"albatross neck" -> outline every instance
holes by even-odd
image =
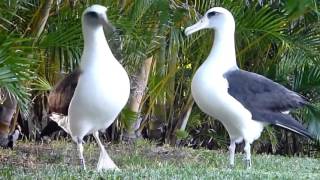
[[[113,59],[114,58],[107,58],[109,57],[113,57],[112,51],[111,50],[107,42],[106,38],[104,34],[103,28],[104,27],[100,26],[95,28],[89,27],[83,27],[84,45],[82,62],[81,63],[82,68],[101,62],[106,63],[104,62],[109,61]]]
[[[238,67],[236,61],[235,45],[234,36],[234,29],[229,29],[223,28],[225,29],[215,30],[214,36],[214,40],[212,48],[207,59],[205,63],[208,66],[212,65],[222,73],[226,72],[233,69],[238,69]]]
[[[107,48],[109,51],[110,49],[107,43],[106,38],[104,34],[103,27],[101,26],[97,26],[99,27],[83,27],[84,45],[84,49],[91,48],[101,47],[102,48]]]

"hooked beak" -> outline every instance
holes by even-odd
[[[195,32],[200,31],[198,30],[204,29],[208,27],[208,20],[204,17],[202,18],[195,24],[186,28],[185,31],[184,30],[186,36],[188,36]]]
[[[103,26],[103,29],[108,32],[111,31],[112,31],[112,32],[116,30],[116,28],[111,24],[107,18],[106,14],[103,14],[101,17],[101,21],[103,22],[101,22]]]

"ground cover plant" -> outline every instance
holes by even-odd
[[[0,175],[1,179],[102,179],[320,179],[320,158],[298,157],[288,157],[276,155],[256,154],[253,155],[253,168],[249,170],[246,169],[242,160],[243,155],[238,153],[236,157],[236,165],[234,169],[228,168],[228,156],[226,150],[214,151],[203,149],[194,149],[182,147],[173,147],[168,145],[160,146],[145,140],[140,140],[135,143],[127,144],[107,144],[110,155],[121,169],[119,172],[110,171],[104,172],[97,172],[95,169],[97,159],[99,152],[97,145],[89,142],[85,144],[85,154],[88,164],[88,170],[84,171],[79,168],[75,146],[71,141],[62,140],[41,144],[33,142],[19,142],[14,150],[0,149]]]

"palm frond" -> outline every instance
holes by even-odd
[[[312,66],[306,63],[302,66],[300,66],[295,69],[295,73],[294,77],[295,77],[293,84],[293,89],[299,92],[306,92],[312,90],[316,90],[320,89],[320,68],[317,66]]]
[[[135,122],[138,117],[138,114],[137,113],[132,111],[126,107],[122,110],[122,111],[120,115],[120,121],[125,129],[127,130],[131,128],[132,124]]]
[[[24,39],[12,37],[4,35],[0,35],[0,86],[8,91],[12,95],[16,98],[22,110],[27,110],[27,105],[29,101],[29,90],[26,88],[25,83],[35,78],[37,76],[33,70],[36,65],[37,61],[33,58],[29,57],[32,50],[30,47],[22,45],[25,43],[30,42],[30,39]]]

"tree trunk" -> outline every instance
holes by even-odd
[[[137,73],[134,78],[132,82],[132,90],[128,105],[129,110],[137,114],[137,118],[130,128],[126,130],[124,134],[124,138],[133,139],[135,139],[141,135],[137,134],[137,130],[139,129],[141,121],[141,119],[139,116],[142,101],[148,81],[150,71],[153,60],[153,57],[148,57],[143,63],[141,68]]]
[[[176,108],[177,104],[175,104],[176,101],[179,102],[180,97],[176,97],[178,96],[181,95],[177,92],[176,91],[176,86],[180,83],[176,83],[176,73],[178,70],[179,50],[179,46],[175,40],[175,38],[176,34],[180,33],[180,30],[174,29],[171,30],[171,31],[168,54],[168,74],[170,77],[168,81],[168,89],[167,104],[169,107],[168,126],[166,134],[166,142],[168,139],[168,135],[170,136],[171,132],[170,131],[175,128],[173,127],[175,124],[177,120],[177,113],[179,117],[181,112],[176,110],[181,108],[182,107]]]
[[[162,140],[165,130],[165,124],[167,121],[167,96],[166,91],[163,90],[159,91],[155,97],[150,97],[150,100],[154,102],[154,106],[153,104],[151,108],[152,108],[150,120],[148,124],[149,125],[148,130],[148,135],[150,139],[158,140]],[[167,44],[165,38],[162,38],[160,41],[161,46],[159,50],[158,57],[156,62],[155,71],[155,78],[158,79],[162,79],[166,76],[167,70],[166,59],[167,61],[166,52],[166,48]],[[159,33],[162,34],[165,29],[163,26],[161,29],[160,27]]]
[[[40,36],[43,31],[48,19],[52,5],[54,0],[43,0],[39,8],[32,19],[25,32],[24,35],[29,34],[36,38],[35,41],[35,43]]]

